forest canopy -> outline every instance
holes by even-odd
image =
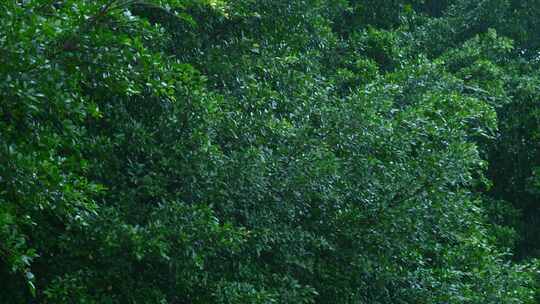
[[[272,303],[363,304],[431,303],[436,304],[532,304],[540,302],[539,276],[540,230],[540,1],[536,0],[126,0],[5,0],[0,2],[0,287],[0,303],[119,303],[268,304]]]

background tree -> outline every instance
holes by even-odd
[[[532,255],[534,236],[524,233],[535,218],[538,183],[534,168],[538,166],[536,99],[535,42],[527,27],[536,24],[526,7],[507,1],[468,2],[390,1],[378,6],[372,1],[273,0],[211,1],[10,1],[3,3],[0,12],[0,269],[1,303],[313,303],[534,303],[536,269],[532,263],[510,259],[515,243],[519,257]],[[507,159],[519,159],[517,167]]]

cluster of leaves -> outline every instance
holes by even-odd
[[[520,1],[481,1],[471,8],[471,1],[381,1],[267,0],[213,1],[209,0],[143,1],[105,0],[94,1],[8,0],[0,4],[0,284],[0,303],[360,303],[534,303],[535,268],[531,264],[510,262],[509,253],[521,233],[534,221],[540,186],[538,86],[536,44],[527,28],[538,22]],[[526,223],[519,220],[519,209],[532,215]],[[495,185],[490,192],[485,174],[486,168]],[[528,246],[534,246],[534,237],[522,234]],[[500,20],[511,22],[512,28],[505,28]]]

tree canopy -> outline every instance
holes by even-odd
[[[540,41],[540,2],[533,0],[406,0],[233,0],[5,0],[0,5],[0,273],[0,303],[221,303],[225,304],[316,303],[400,304],[410,303],[533,304],[539,300],[537,258],[540,254]]]

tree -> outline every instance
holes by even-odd
[[[528,86],[511,91],[508,86],[526,79],[511,40],[483,27],[451,36],[447,45],[433,45],[450,27],[463,25],[453,14],[466,6],[464,2],[441,3],[392,1],[376,7],[371,1],[154,1],[33,1],[7,1],[0,12],[0,74],[5,81],[0,82],[0,281],[6,288],[0,295],[0,301],[18,303],[306,303],[534,303],[535,268],[528,264],[511,262],[502,240],[507,218],[484,202],[486,156],[497,162],[491,140],[497,137],[497,111],[501,119],[503,135],[522,125],[513,101],[534,102],[534,79],[528,78]],[[489,176],[506,175],[490,169]]]

